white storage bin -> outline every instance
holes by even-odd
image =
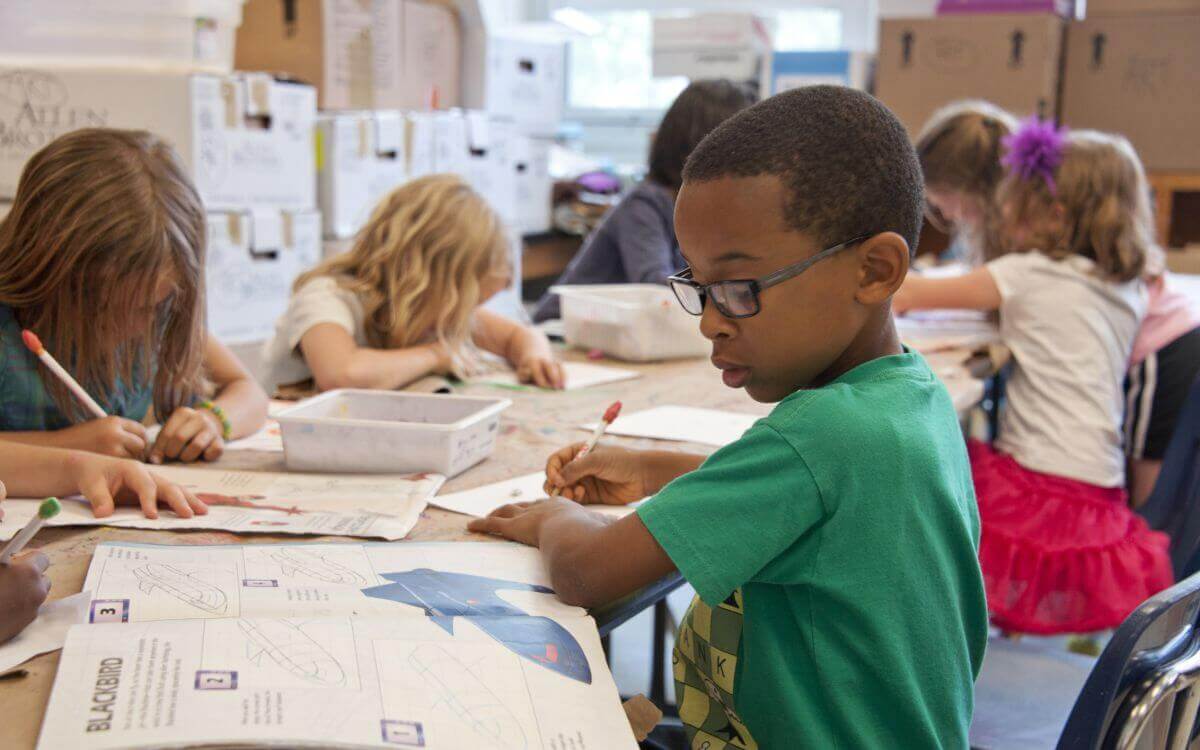
[[[649,361],[706,356],[712,347],[699,331],[699,319],[683,310],[668,287],[651,284],[615,284],[611,285],[588,285],[554,286],[550,291],[559,295],[566,341],[571,346],[589,349],[599,349],[612,356],[629,361]]]
[[[451,478],[487,458],[494,450],[500,414],[512,404],[507,399],[349,389],[339,389],[317,396],[278,415],[288,470],[342,473],[358,472],[383,473],[435,472]]]
[[[0,5],[0,57],[7,63],[39,64],[69,62],[82,65],[138,65],[186,71],[228,73],[233,70],[235,34],[242,20],[242,0],[73,0],[4,0]]]

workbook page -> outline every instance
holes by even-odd
[[[431,618],[294,617],[174,621],[75,626],[69,634],[37,747],[91,750],[237,744],[371,748],[529,748],[595,750],[636,747],[591,619],[514,618],[508,634],[542,650],[522,655],[498,639],[496,623],[483,627],[466,617],[444,626]]]
[[[80,497],[63,499],[61,512],[47,522],[48,526],[99,526],[168,530],[216,529],[241,533],[304,534],[378,538],[390,540],[402,539],[415,525],[428,500],[444,482],[442,475],[422,474],[395,476],[357,475],[327,475],[233,471],[166,466],[153,471],[191,490],[209,505],[208,514],[188,519],[180,518],[164,506],[159,508],[159,519],[146,519],[139,507],[121,506],[110,516],[96,519],[89,504]],[[5,517],[0,522],[0,539],[10,538],[35,515],[41,500],[11,499],[4,502]]]

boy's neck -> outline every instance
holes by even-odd
[[[879,358],[901,354],[904,350],[899,338],[890,306],[884,306],[867,320],[859,332],[842,353],[827,369],[816,377],[809,387],[814,388],[822,387],[861,365]]]

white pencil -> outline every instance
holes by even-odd
[[[103,409],[83,388],[45,349],[36,334],[28,330],[23,330],[22,337],[24,342],[28,349],[41,359],[44,364],[55,374],[88,409],[96,418],[101,419],[109,416]]]
[[[594,449],[607,429],[619,414],[622,408],[621,401],[616,401],[606,411],[601,420],[595,427],[592,435],[589,440],[576,456],[576,459],[581,458]]]
[[[57,498],[47,498],[39,506],[37,515],[32,518],[8,543],[0,553],[0,565],[7,565],[13,556],[21,551],[47,520],[58,514],[62,508]]]

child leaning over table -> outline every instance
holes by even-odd
[[[673,658],[679,713],[693,747],[966,747],[976,676],[986,640],[986,610],[977,554],[979,525],[964,441],[948,394],[920,355],[901,347],[889,301],[904,279],[920,226],[923,202],[920,168],[903,127],[887,109],[865,93],[819,85],[780,94],[734,116],[702,141],[688,161],[674,217],[687,268],[671,281],[684,308],[697,315],[725,384],[778,406],[741,438],[708,458],[602,447],[573,462],[579,445],[565,447],[548,460],[548,490],[564,497],[506,506],[470,527],[541,547],[555,588],[564,601],[589,606],[611,601],[678,569],[698,593],[681,626]],[[654,494],[637,512],[614,522],[587,511],[577,503],[624,504]]]

